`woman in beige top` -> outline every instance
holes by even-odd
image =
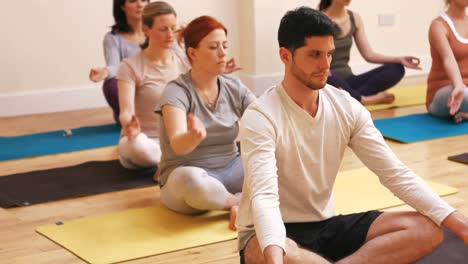
[[[157,1],[147,5],[143,12],[143,29],[147,39],[142,51],[133,56],[126,59],[121,63],[117,76],[118,82],[120,113],[119,119],[122,126],[122,131],[118,146],[118,150],[120,162],[125,168],[134,169],[150,167],[158,165],[161,157],[159,138],[159,124],[154,109],[160,100],[167,83],[190,69],[190,64],[182,50],[174,45],[176,34],[176,12],[167,2]],[[225,73],[229,73],[238,69],[233,59],[227,62]]]
[[[147,38],[142,51],[122,61],[117,74],[118,83],[120,112],[119,119],[122,126],[122,131],[118,146],[119,157],[122,165],[127,168],[134,169],[156,166],[160,160],[159,131],[157,117],[154,112],[154,108],[158,102],[167,83],[188,70],[189,66],[183,53],[171,48],[175,40],[176,22],[176,14],[172,6],[161,0],[147,5],[143,12],[143,30]]]

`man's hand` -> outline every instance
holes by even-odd
[[[466,246],[468,246],[468,219],[460,213],[456,211],[455,211],[444,219],[441,224],[451,231],[461,239],[463,240]]]

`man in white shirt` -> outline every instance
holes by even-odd
[[[443,238],[440,225],[446,227],[468,243],[468,220],[445,202],[395,156],[373,124],[369,112],[347,93],[326,84],[332,54],[335,48],[333,37],[340,30],[328,17],[306,6],[289,12],[282,18],[278,34],[280,58],[285,65],[285,76],[281,84],[270,89],[247,109],[241,121],[240,139],[245,176],[242,197],[237,219],[241,263],[346,263],[409,263],[427,255],[440,244]],[[372,211],[348,215],[336,215],[332,195],[333,186],[345,149],[348,145],[379,178],[381,183],[401,199],[415,208],[418,212],[386,212]]]

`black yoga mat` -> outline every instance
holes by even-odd
[[[468,246],[465,246],[463,241],[450,231],[444,228],[443,230],[444,234],[444,240],[442,244],[431,254],[416,262],[415,264],[464,264],[468,263]]]
[[[459,154],[460,155],[449,156],[448,159],[449,160],[461,163],[468,164],[468,151],[467,153]]]
[[[108,192],[155,185],[156,184],[153,180],[154,168],[139,170],[128,170],[122,167],[117,159],[110,161],[96,161],[88,162],[73,166],[36,171],[5,176],[0,176],[0,207],[7,208],[17,206],[24,206],[63,199],[86,196]]]

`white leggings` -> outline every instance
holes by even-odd
[[[450,115],[448,105],[448,101],[452,91],[453,87],[452,85],[448,85],[438,90],[435,95],[428,109],[429,113],[435,116],[440,117],[449,117]],[[465,86],[464,93],[464,98],[459,110],[459,112],[468,112],[468,88]]]
[[[118,148],[119,159],[122,166],[128,169],[135,169],[146,168],[155,166],[159,163],[161,156],[161,152],[160,147],[159,138],[148,138],[145,133],[140,133],[132,140],[130,142],[126,136],[122,137],[119,141]]]
[[[210,171],[196,167],[189,166],[179,167],[171,172],[166,183],[161,189],[160,199],[163,204],[170,209],[177,212],[185,214],[191,214],[200,213],[209,210],[223,210],[229,195],[241,192],[243,182],[244,174],[240,157],[236,157],[227,167],[220,170]]]

